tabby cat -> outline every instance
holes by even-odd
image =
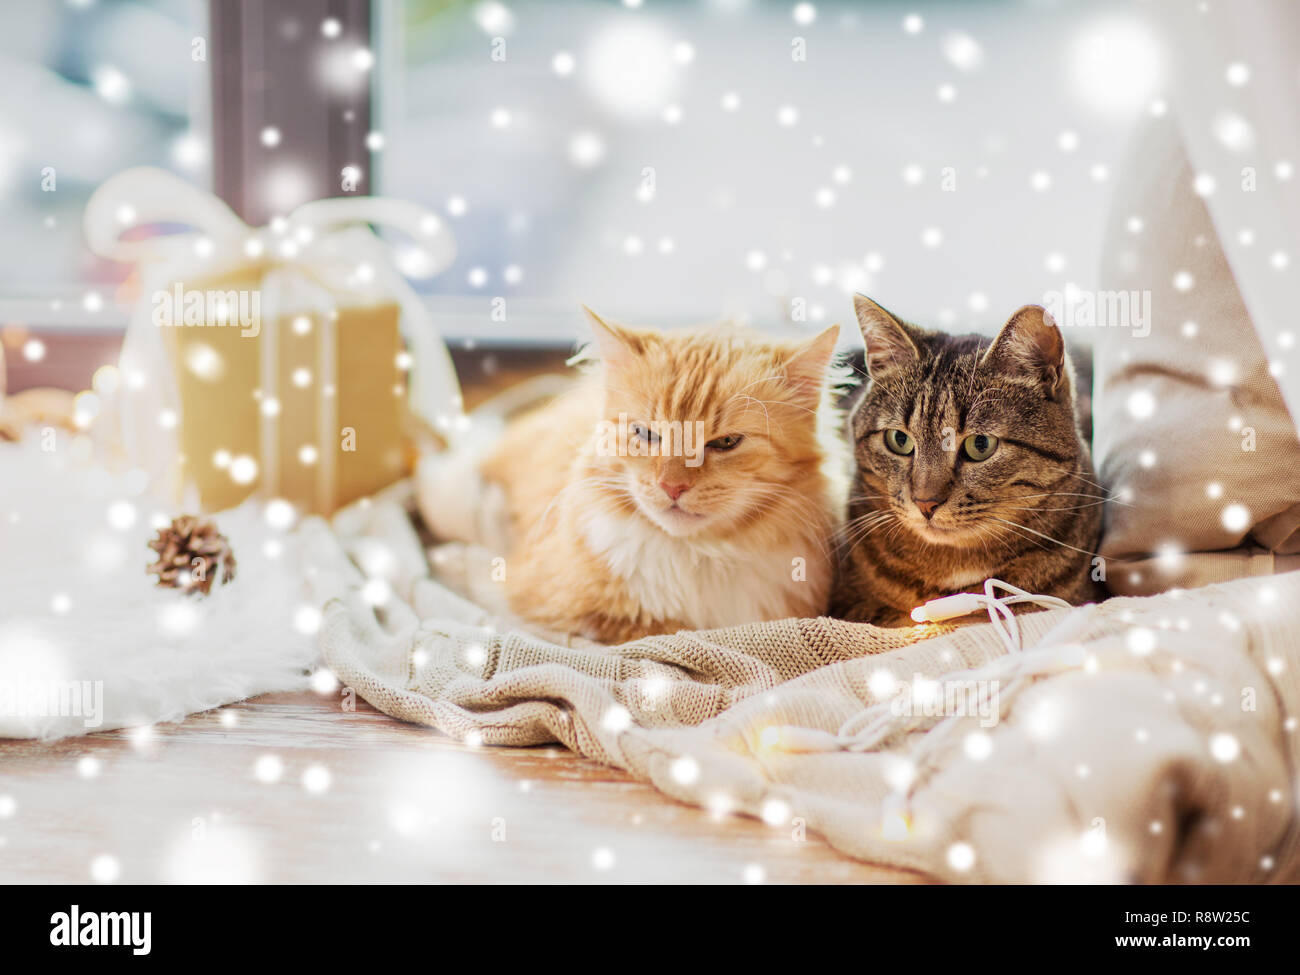
[[[775,340],[747,328],[723,325],[670,333],[611,324],[591,314],[595,339],[584,356],[587,371],[569,390],[539,409],[512,420],[478,466],[478,476],[504,491],[511,525],[505,588],[510,607],[520,616],[557,630],[612,644],[651,634],[825,613],[834,577],[833,535],[845,505],[847,456],[828,385],[838,326],[803,341]],[[423,476],[424,514],[445,537],[457,537],[463,526],[439,524],[437,470],[430,466]]]
[[[852,412],[849,427],[856,463],[831,615],[892,626],[910,623],[910,611],[929,599],[962,591],[978,591],[986,578],[995,577],[1036,593],[1058,596],[1076,604],[1096,598],[1092,556],[1099,539],[1103,498],[1076,418],[1073,374],[1059,329],[1044,308],[1030,304],[1015,312],[994,338],[929,331],[903,322],[860,294],[854,304],[865,343],[869,382]]]

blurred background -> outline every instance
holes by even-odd
[[[766,326],[851,320],[851,292],[864,291],[913,321],[952,328],[995,329],[1014,308],[1068,284],[1093,289],[1109,189],[1136,118],[1161,111],[1166,48],[1138,0],[963,0],[959,2],[770,2],[766,0],[480,0],[290,0],[209,4],[198,0],[43,0],[3,5],[0,35],[0,319],[9,327],[121,328],[125,320],[124,267],[93,257],[82,239],[80,212],[96,184],[129,165],[158,164],[219,193],[256,224],[318,195],[338,195],[337,162],[353,167],[357,189],[416,200],[443,214],[458,240],[458,258],[446,272],[423,284],[445,333],[456,343],[556,344],[583,334],[578,301],[635,324],[672,324],[732,315]],[[504,322],[489,313],[496,297],[508,300]]]

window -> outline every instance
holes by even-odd
[[[421,202],[445,216],[458,242],[457,262],[423,288],[449,337],[502,342],[566,342],[584,333],[579,302],[626,321],[670,325],[732,315],[763,325],[846,322],[855,289],[926,325],[994,329],[1013,309],[1054,289],[1092,288],[1112,177],[1134,118],[1160,105],[1161,50],[1130,4],[994,0],[931,4],[709,0],[682,2],[363,0],[295,0],[227,18],[241,57],[277,70],[294,35],[365,43],[374,112],[337,110],[323,86],[313,101],[311,80],[269,86],[250,78],[234,138],[222,139],[223,160],[251,160],[232,191],[264,202],[277,163],[305,153],[332,179],[319,190],[338,194],[336,150],[359,157],[367,190]],[[71,0],[14,7],[0,41],[0,70],[12,96],[0,106],[0,183],[8,217],[0,228],[0,319],[122,323],[115,290],[129,269],[93,258],[81,239],[81,209],[97,183],[130,165],[164,165],[209,188],[212,183],[209,75],[226,37],[209,36],[208,5],[197,0]],[[58,189],[41,189],[47,167]]]
[[[129,268],[96,259],[86,248],[82,232],[82,210],[96,186],[121,169],[144,164],[168,167],[204,187],[209,184],[207,101],[209,71],[206,32],[206,5],[192,0],[72,0],[49,2],[7,5],[0,40],[0,84],[8,94],[0,103],[0,188],[6,218],[0,222],[0,308],[5,323],[110,320],[120,326],[122,318],[111,299]]]
[[[953,328],[996,328],[1013,309],[1071,283],[1092,288],[1111,178],[1132,121],[1157,94],[1153,46],[1130,5],[978,1],[950,4],[743,2],[625,4],[590,2],[439,3],[428,0],[377,3],[380,39],[377,103],[383,146],[375,161],[380,192],[422,201],[447,217],[460,245],[457,263],[429,284],[449,332],[514,340],[568,338],[581,334],[580,300],[623,321],[662,325],[738,314],[758,323],[851,321],[850,292],[862,290],[916,321]],[[1118,39],[1132,62],[1117,75],[1108,51]],[[506,321],[492,319],[492,298],[506,299]]]

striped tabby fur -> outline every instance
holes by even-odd
[[[858,295],[854,302],[865,342],[869,382],[853,409],[849,426],[856,464],[847,521],[842,532],[832,615],[886,625],[906,625],[910,610],[931,598],[963,591],[978,591],[986,578],[996,577],[1028,590],[1082,603],[1097,597],[1093,558],[1098,543],[1104,495],[1077,427],[1072,373],[1059,329],[1042,307],[1028,305],[1015,313],[993,340],[975,335],[953,336],[903,323],[869,299]],[[985,459],[972,459],[992,447]]]

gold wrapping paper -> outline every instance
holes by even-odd
[[[178,325],[165,329],[181,403],[177,429],[183,481],[196,486],[202,510],[214,511],[233,506],[253,495],[289,500],[303,511],[326,515],[409,474],[411,453],[407,439],[406,375],[398,359],[404,348],[399,327],[400,307],[394,302],[362,306],[338,304],[329,312],[280,310],[256,329],[242,329],[235,324]],[[202,290],[250,293],[261,285],[256,270],[202,284]]]

